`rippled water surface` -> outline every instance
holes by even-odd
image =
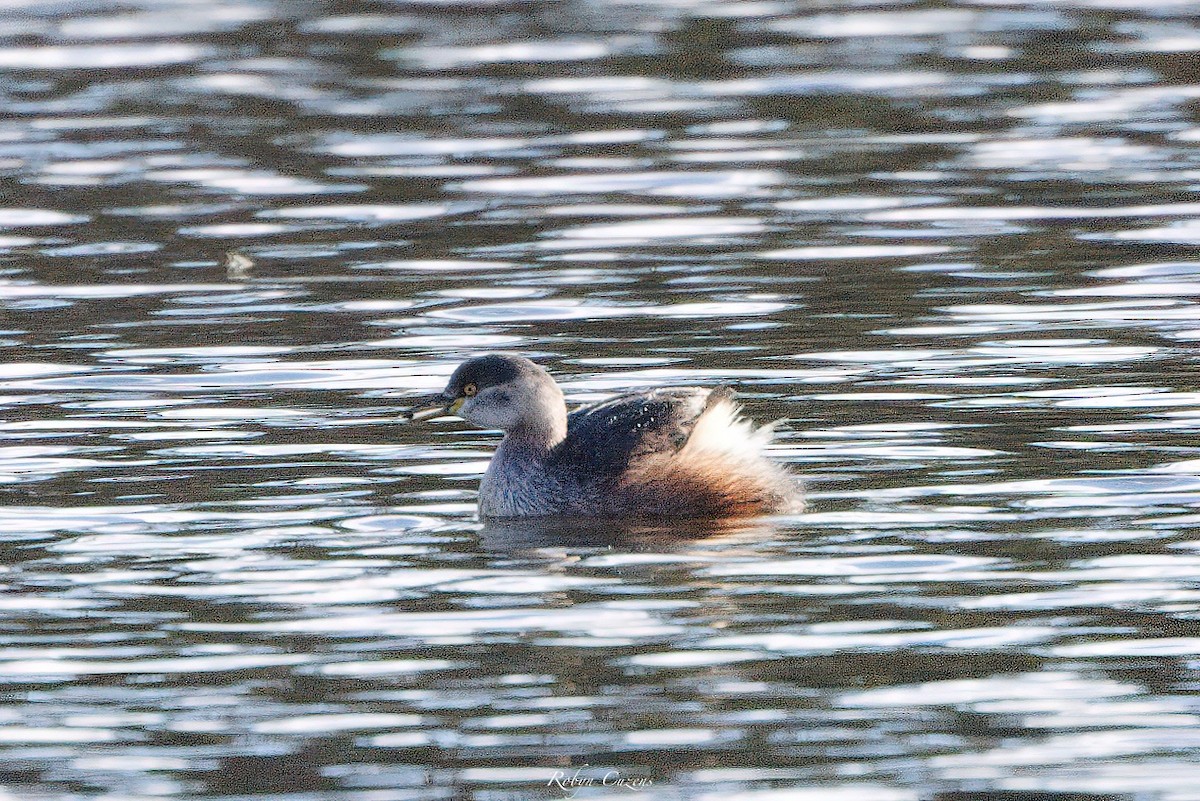
[[[581,0],[380,1],[0,1],[0,679],[0,780],[15,797],[331,800],[612,798],[854,801],[1185,801],[1200,787],[1200,392],[1197,387],[1200,214],[1200,21],[1194,2],[951,0],[945,2]],[[724,526],[479,525],[474,493],[496,437],[448,419],[406,426],[399,413],[469,354],[516,350],[549,365],[576,403],[635,387],[735,384],[755,419],[782,419],[774,454],[807,478],[807,514]]]

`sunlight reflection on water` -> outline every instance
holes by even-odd
[[[0,549],[0,679],[11,702],[0,713],[0,785],[61,798],[561,798],[553,772],[580,769],[651,779],[643,798],[965,801],[1012,792],[1047,799],[1189,801],[1194,798],[1200,497],[1200,394],[1194,389],[1199,216],[1193,4],[1071,0],[1052,4],[658,3],[413,3],[332,10],[246,0],[187,5],[145,0],[119,7],[15,4],[0,24],[0,168],[8,193],[0,212]],[[463,356],[496,348],[524,352],[552,368],[573,405],[634,388],[734,384],[755,420],[781,420],[772,454],[803,473],[811,505],[804,515],[738,522],[475,521],[475,488],[497,438],[449,418],[401,424],[413,397],[439,389]]]

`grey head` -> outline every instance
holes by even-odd
[[[455,370],[440,398],[446,405],[445,409],[480,427],[500,429],[515,437],[552,446],[562,439],[566,432],[566,409],[562,394],[553,379],[543,368],[526,358],[507,354],[489,354],[466,361]]]

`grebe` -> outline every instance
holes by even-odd
[[[724,518],[800,511],[803,505],[797,477],[762,454],[772,434],[772,426],[756,427],[741,417],[731,389],[677,388],[625,394],[568,413],[561,389],[544,369],[524,357],[492,353],[465,362],[454,371],[445,390],[431,400],[438,405],[412,413],[413,421],[452,413],[480,427],[500,429],[505,435],[480,482],[479,513],[482,518],[549,516]]]

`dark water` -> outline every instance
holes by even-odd
[[[1193,2],[1072,1],[418,2],[7,2],[0,3],[0,587],[0,780],[16,798],[496,799],[577,797],[767,801],[1196,800],[1200,751],[1200,394],[1197,390],[1200,276],[1200,17]],[[482,527],[472,519],[475,487],[496,437],[447,420],[413,427],[395,421],[410,396],[438,387],[462,357],[495,348],[527,353],[551,367],[575,402],[634,387],[735,383],[756,419],[784,418],[775,454],[807,476],[810,513],[722,528]],[[225,267],[229,249],[254,262]]]

